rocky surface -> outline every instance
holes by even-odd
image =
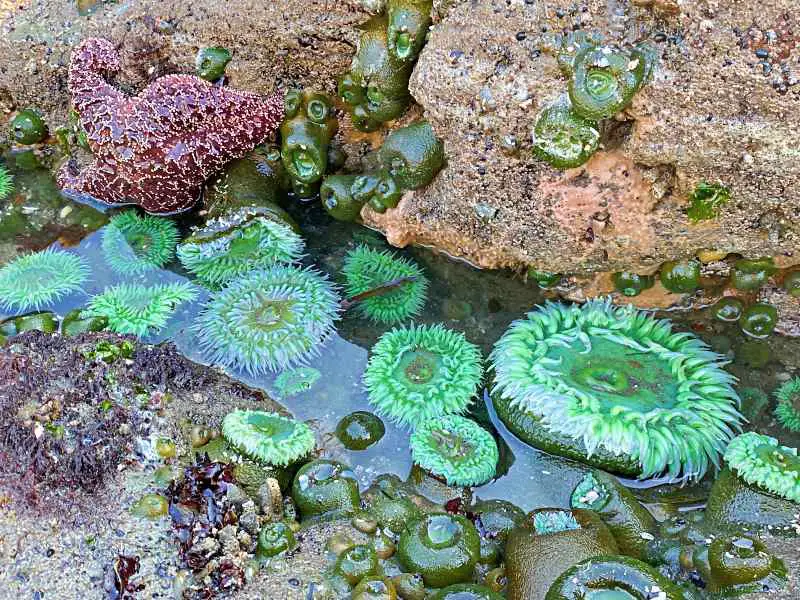
[[[682,2],[531,1],[459,3],[434,27],[411,80],[411,91],[446,144],[449,165],[427,189],[408,194],[394,211],[364,214],[367,222],[385,231],[393,244],[427,243],[484,267],[531,265],[543,270],[580,273],[626,269],[651,273],[666,259],[693,256],[700,248],[747,255],[782,255],[793,264],[800,260],[800,166],[797,155],[800,132],[800,51],[797,47],[797,15],[791,0],[746,1],[733,3],[690,0]],[[604,132],[605,149],[582,167],[561,172],[531,157],[531,131],[539,111],[566,89],[555,60],[543,50],[551,34],[578,27],[601,30],[609,39],[655,38],[662,60],[654,79]],[[687,196],[698,181],[723,182],[733,194],[718,218],[693,225],[686,216]],[[768,58],[760,60],[755,51],[768,50]]]

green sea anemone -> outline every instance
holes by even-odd
[[[196,55],[195,64],[195,70],[197,75],[203,79],[210,81],[215,81],[219,79],[224,75],[226,66],[230,61],[232,57],[230,51],[223,47],[216,46],[201,48]]]
[[[349,467],[341,463],[328,460],[315,460],[302,466],[296,474],[292,484],[292,497],[298,508],[303,519],[327,519],[353,515],[360,506],[360,497],[358,483],[355,475]]]
[[[764,543],[757,537],[735,535],[717,537],[707,546],[700,546],[693,553],[692,562],[705,584],[705,589],[716,597],[728,598],[746,593],[763,593],[776,590],[784,586],[787,579],[787,571],[783,562],[772,554]]]
[[[580,116],[574,112],[568,102],[562,100],[546,107],[538,116],[533,133],[533,152],[535,156],[555,167],[561,169],[578,167],[586,162],[599,147],[600,135],[596,122]]]
[[[279,263],[293,263],[301,257],[304,246],[304,240],[287,225],[258,212],[243,209],[210,221],[178,246],[177,256],[185,268],[196,275],[206,285],[213,288],[243,276],[252,270],[267,268]]]
[[[712,308],[712,313],[715,319],[725,322],[734,322],[739,320],[744,309],[744,305],[742,301],[737,298],[731,297],[726,297],[719,300]]]
[[[148,215],[141,217],[133,210],[128,210],[111,218],[110,223],[103,231],[102,248],[105,259],[114,272],[132,275],[138,275],[162,267],[172,259],[179,236],[177,227],[170,219]]]
[[[271,465],[286,466],[308,455],[315,448],[315,436],[310,427],[302,422],[273,413],[260,411],[236,410],[227,414],[223,420],[222,427],[223,436],[233,446],[246,455]]]
[[[753,432],[749,432],[738,436],[729,443],[724,457],[730,468],[745,482],[784,498],[796,502],[800,502],[800,460],[797,449],[780,445],[777,439]]]
[[[800,297],[800,270],[796,271],[793,271],[787,274],[784,279],[783,284],[784,289],[788,292],[788,294],[795,298]]]
[[[730,190],[721,184],[702,181],[697,184],[689,198],[690,205],[687,210],[687,216],[694,222],[716,218],[719,214],[721,209],[730,199]]]
[[[281,397],[290,397],[308,391],[314,386],[321,376],[320,370],[309,367],[298,367],[280,373],[276,378],[273,385],[276,390]]]
[[[66,295],[79,291],[89,275],[89,269],[84,260],[76,254],[52,248],[19,257],[0,268],[0,305],[4,310],[25,311],[36,309],[54,303]]]
[[[91,298],[87,309],[82,313],[82,317],[104,317],[108,319],[108,329],[120,334],[133,334],[140,337],[155,333],[162,329],[177,307],[185,302],[194,300],[197,296],[197,291],[190,283],[179,283],[159,284],[151,286],[135,284],[121,284],[107,288],[103,293]]]
[[[388,251],[381,252],[362,245],[347,253],[344,264],[343,271],[346,280],[345,291],[348,299],[399,280],[406,281],[385,293],[365,298],[357,303],[358,310],[365,316],[376,322],[396,323],[417,315],[424,306],[428,282],[419,266],[410,260],[398,257]]]
[[[292,530],[286,523],[280,522],[266,523],[259,532],[256,550],[256,556],[261,559],[271,558],[294,548],[297,544]]]
[[[440,325],[409,326],[392,330],[382,335],[374,347],[364,375],[364,382],[369,394],[369,400],[379,414],[399,424],[413,426],[446,415],[465,412],[482,378],[482,361],[479,348],[465,339],[464,334],[447,329]]]
[[[580,525],[570,511],[562,510],[556,510],[552,511],[542,510],[534,513],[532,517],[532,529],[539,535],[545,535],[567,531],[580,529]]]
[[[332,334],[339,311],[339,298],[325,276],[313,270],[293,266],[277,265],[262,271],[254,271],[242,278],[234,281],[213,296],[193,326],[201,349],[212,362],[254,374],[282,370],[306,361],[319,352],[319,347]]]
[[[11,174],[6,168],[0,166],[0,200],[4,200],[13,192],[14,188],[13,176]]]
[[[772,258],[766,257],[756,259],[741,259],[736,261],[731,270],[731,282],[734,288],[746,291],[755,291],[762,287],[777,270]]]
[[[775,411],[775,416],[782,426],[793,432],[800,433],[800,377],[796,377],[781,385],[776,391],[775,396],[778,401]]]
[[[42,142],[48,136],[48,128],[38,109],[32,108],[26,108],[13,117],[10,122],[10,138],[16,143],[26,145]]]
[[[496,344],[491,356],[496,379],[493,393],[510,402],[511,409],[533,413],[549,431],[583,441],[589,457],[602,448],[614,455],[631,457],[640,464],[642,478],[666,473],[671,477],[700,478],[719,457],[739,426],[738,397],[732,386],[735,379],[723,369],[723,359],[692,334],[673,332],[669,321],[659,320],[630,306],[617,308],[608,300],[597,299],[580,306],[549,302],[513,324]]]
[[[662,285],[669,291],[675,293],[693,293],[700,285],[700,279],[701,271],[699,262],[695,260],[687,261],[667,261],[661,267],[659,275]]]
[[[638,295],[645,290],[653,287],[655,278],[651,275],[641,275],[632,272],[624,271],[614,273],[612,279],[616,290],[626,296],[632,297]]]
[[[348,450],[365,450],[382,439],[385,433],[385,426],[380,418],[370,412],[362,411],[355,411],[342,418],[337,425],[335,431],[336,436]]]
[[[769,336],[774,330],[778,321],[778,313],[776,307],[765,303],[756,303],[745,308],[739,321],[741,330],[748,336],[758,339],[763,339]]]
[[[431,473],[445,479],[448,485],[465,486],[472,486],[484,484],[494,477],[499,455],[496,443],[492,435],[472,420],[456,415],[446,415],[441,417],[420,422],[410,437],[410,445],[414,462]]]

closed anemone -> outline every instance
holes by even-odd
[[[398,257],[388,251],[380,252],[362,245],[347,254],[344,265],[343,272],[346,280],[345,291],[348,299],[381,286],[401,280],[406,280],[390,291],[360,300],[357,305],[358,312],[376,322],[389,323],[397,323],[418,314],[424,305],[428,282],[419,266],[410,260]]]
[[[457,415],[447,415],[442,417],[420,422],[410,437],[410,445],[414,462],[428,471],[444,479],[449,485],[472,486],[484,484],[494,477],[499,455],[496,443],[491,434],[471,420]]]
[[[293,266],[277,265],[265,270],[252,272],[213,295],[193,326],[201,350],[212,362],[256,375],[271,371],[276,372],[305,362],[319,353],[320,347],[334,330],[334,322],[339,316],[339,299],[333,287],[323,275],[313,270]]]
[[[440,325],[411,326],[386,332],[374,346],[364,376],[364,383],[369,395],[369,400],[379,414],[399,424],[414,426],[446,414],[462,413],[466,411],[482,378],[482,361],[479,348],[467,341],[463,334],[447,329]]]
[[[225,283],[242,276],[252,270],[267,268],[279,263],[293,263],[302,256],[304,241],[289,225],[274,220],[264,215],[244,210],[212,220],[186,240],[178,248],[177,255],[184,267],[197,276],[204,285],[216,289]]]
[[[753,432],[749,432],[738,436],[730,442],[725,453],[725,460],[730,468],[744,481],[788,500],[800,503],[800,459],[796,449],[780,445],[777,439]]]
[[[735,379],[723,369],[724,360],[692,334],[674,332],[669,321],[659,320],[630,306],[616,308],[609,299],[590,301],[581,306],[549,302],[513,324],[496,344],[491,356],[495,377],[494,393],[508,401],[512,410],[525,411],[537,416],[548,430],[583,442],[590,457],[599,449],[638,461],[642,478],[665,474],[673,478],[701,478],[712,464],[716,466],[727,443],[740,427],[739,399],[732,385]]]
[[[793,432],[800,432],[800,377],[796,377],[781,385],[775,393],[778,402],[775,411],[775,416],[782,426]]]
[[[230,444],[249,457],[276,466],[286,466],[306,456],[315,448],[315,436],[309,426],[304,423],[273,413],[260,411],[236,410],[226,415],[222,424],[222,434]]]
[[[77,255],[51,247],[43,251],[18,257],[0,269],[0,304],[5,310],[26,311],[49,305],[69,294],[80,290],[82,285],[88,278],[89,270],[84,260]]]
[[[584,164],[598,148],[600,137],[596,122],[585,118],[574,112],[567,101],[560,101],[545,108],[538,117],[533,132],[533,154],[556,168],[573,168]]]
[[[195,287],[185,282],[148,286],[136,284],[120,284],[106,289],[103,293],[92,298],[86,310],[82,312],[82,317],[104,317],[108,319],[108,329],[120,334],[133,334],[140,337],[155,333],[164,327],[178,306],[185,302],[194,300],[198,295]]]
[[[148,215],[140,217],[133,209],[114,216],[103,231],[102,248],[106,262],[117,273],[136,275],[162,267],[172,260],[179,235],[176,225],[170,219]]]
[[[13,176],[11,174],[6,168],[0,166],[0,200],[4,200],[13,192],[14,188]]]

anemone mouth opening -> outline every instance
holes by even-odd
[[[404,353],[399,363],[399,367],[406,381],[413,386],[423,386],[430,383],[434,379],[438,373],[441,365],[441,357],[434,353],[419,348]]]
[[[248,326],[265,332],[279,330],[296,321],[294,309],[298,302],[292,299],[279,299],[271,298],[261,295],[255,302],[246,312],[245,318]]]
[[[545,535],[581,529],[581,525],[575,518],[571,511],[567,510],[541,510],[533,515],[532,523],[533,531],[538,535]]]
[[[435,549],[443,549],[455,545],[461,536],[461,527],[455,520],[446,515],[434,515],[427,518],[425,528],[423,540],[427,547]]]
[[[783,470],[796,470],[800,473],[800,458],[792,454],[785,452],[781,446],[776,446],[768,444],[761,444],[754,449],[755,456],[764,463],[772,465]]]
[[[603,69],[599,68],[589,69],[586,75],[585,86],[585,90],[590,97],[597,102],[602,103],[611,103],[616,102],[620,94],[619,84],[614,76]]]
[[[473,444],[462,436],[445,429],[434,429],[430,431],[429,438],[433,447],[435,447],[440,454],[452,462],[455,462],[464,458],[470,454],[474,449]]]
[[[292,150],[291,157],[291,167],[295,171],[295,175],[300,181],[309,182],[319,177],[321,173],[314,156],[306,149],[301,148]]]
[[[408,32],[399,32],[396,36],[394,43],[397,56],[402,59],[405,59],[410,57],[413,50],[414,42],[414,37]]]
[[[248,415],[247,420],[247,424],[259,433],[263,434],[276,442],[283,441],[291,438],[294,433],[294,427],[292,423],[275,417],[270,415],[256,413]]]
[[[307,108],[307,116],[313,121],[319,123],[324,122],[329,113],[329,107],[322,99],[314,99],[309,102]]]
[[[229,257],[244,259],[252,256],[258,249],[261,241],[259,236],[252,227],[246,227],[243,229],[238,229],[234,230],[229,238],[227,253]]]

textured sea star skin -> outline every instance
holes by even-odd
[[[69,71],[69,90],[95,159],[93,163],[78,173],[71,164],[64,165],[58,176],[59,185],[69,195],[89,195],[107,205],[136,204],[151,214],[170,214],[187,210],[198,200],[203,182],[231,160],[244,156],[276,130],[283,116],[283,94],[277,94],[264,99],[256,94],[215,86],[197,77],[188,75],[167,75],[156,80],[135,97],[128,96],[111,85],[107,79],[120,70],[119,55],[112,43],[104,39],[92,38],[83,41],[72,54]]]

